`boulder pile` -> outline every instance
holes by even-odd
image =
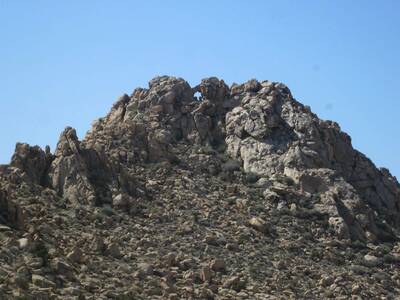
[[[55,151],[18,143],[9,165],[0,165],[0,299],[179,299],[346,299],[397,298],[400,292],[400,185],[387,169],[379,169],[364,155],[352,147],[351,139],[335,122],[320,120],[311,110],[294,99],[289,89],[281,83],[253,80],[230,87],[216,77],[204,79],[194,88],[181,78],[163,76],[150,80],[148,88],[136,88],[131,95],[125,94],[116,101],[108,115],[96,121],[83,140],[79,140],[74,129],[68,126],[62,133]]]

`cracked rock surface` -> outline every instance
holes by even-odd
[[[69,126],[62,132],[55,152],[19,142],[9,165],[0,165],[0,299],[327,299],[395,299],[400,297],[400,185],[387,169],[379,169],[364,155],[352,147],[350,138],[335,122],[320,120],[311,110],[294,99],[289,89],[281,83],[253,80],[228,87],[223,80],[213,77],[204,79],[193,88],[182,78],[164,76],[151,79],[148,88],[136,88],[131,95],[125,94],[116,101],[108,115],[96,121],[83,140],[79,140],[74,129]]]

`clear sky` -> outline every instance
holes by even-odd
[[[135,87],[146,86],[148,81],[156,75],[171,75],[183,77],[195,86],[203,77],[216,76],[222,78],[229,84],[250,79],[281,81],[288,85],[296,99],[310,106],[321,118],[336,120],[352,137],[354,146],[368,156],[379,166],[387,167],[400,178],[400,95],[400,1],[394,0],[369,1],[365,0],[273,1],[218,0],[184,1],[163,0],[155,1],[88,1],[0,0],[0,163],[8,163],[17,141],[44,146],[48,143],[53,149],[63,128],[68,125],[75,127],[81,139],[94,119],[105,115],[119,95],[132,92]]]

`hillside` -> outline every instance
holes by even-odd
[[[141,299],[349,299],[400,298],[400,185],[387,169],[379,169],[364,155],[352,147],[351,139],[335,122],[321,120],[307,107],[295,100],[286,86],[280,83],[254,80],[228,87],[223,81],[213,77],[202,80],[198,86],[192,87],[182,78],[163,76],[150,80],[148,88],[136,88],[131,95],[121,95],[107,116],[96,121],[83,140],[79,140],[74,129],[69,126],[62,132],[55,152],[19,142],[9,165],[0,165],[0,299]]]

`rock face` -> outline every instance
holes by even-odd
[[[170,77],[157,77],[150,82],[149,89],[136,89],[131,97],[125,95],[116,103],[108,116],[96,123],[84,142],[89,149],[102,149],[114,166],[118,169],[123,165],[131,165],[138,161],[154,162],[162,160],[173,161],[179,157],[179,144],[207,145],[214,149],[226,148],[226,152],[233,158],[242,162],[244,171],[268,178],[275,175],[282,175],[292,178],[307,198],[307,202],[336,220],[331,222],[341,237],[364,240],[368,237],[382,239],[395,238],[392,229],[400,226],[400,195],[398,183],[386,170],[379,170],[363,155],[352,148],[350,137],[334,122],[321,120],[306,107],[294,100],[288,88],[281,83],[250,81],[241,85],[235,85],[230,89],[223,81],[216,78],[205,79],[193,89],[184,80]],[[201,99],[194,99],[194,92],[201,92]],[[89,191],[84,183],[77,190]],[[88,177],[83,173],[82,178]]]
[[[83,140],[79,140],[74,129],[68,126],[61,135],[55,153],[19,143],[9,165],[0,166],[0,222],[31,236],[22,238],[27,241],[58,241],[45,224],[51,224],[57,235],[71,237],[64,249],[52,245],[57,268],[45,276],[25,276],[30,283],[22,285],[26,291],[36,286],[54,288],[62,281],[74,282],[79,274],[73,266],[68,266],[68,276],[57,279],[66,264],[58,259],[58,252],[64,260],[67,253],[70,261],[79,265],[92,256],[114,262],[133,259],[145,249],[158,249],[163,246],[190,240],[197,234],[204,237],[182,248],[189,257],[184,258],[174,257],[173,266],[185,273],[176,274],[153,261],[138,261],[142,265],[154,265],[155,271],[145,276],[136,276],[141,292],[130,291],[138,300],[140,293],[149,297],[214,297],[220,284],[220,299],[243,298],[256,299],[257,275],[246,269],[241,279],[229,264],[235,261],[235,252],[247,249],[244,260],[251,270],[255,251],[262,252],[266,249],[244,244],[248,233],[280,249],[275,241],[290,241],[293,237],[283,235],[292,227],[314,243],[302,245],[307,248],[321,240],[356,245],[376,245],[388,243],[395,249],[400,229],[400,185],[387,169],[378,169],[365,155],[352,148],[350,137],[335,122],[320,120],[310,109],[295,100],[286,86],[277,82],[251,80],[243,84],[229,86],[215,77],[204,79],[194,88],[181,78],[163,76],[152,79],[148,88],[136,88],[130,96],[125,94],[118,99],[107,116],[96,121]],[[87,282],[83,289],[65,291],[65,297],[87,293],[107,298],[118,296],[95,288],[96,283]],[[172,232],[174,236],[162,235],[157,246],[146,233],[163,224]],[[203,264],[209,250],[214,257],[224,257],[224,268],[213,267],[214,272]],[[129,237],[129,226],[142,230],[140,226],[153,226],[140,236],[121,240],[122,233]],[[87,231],[89,236],[79,241],[73,237],[74,229]],[[309,294],[297,287],[297,296],[307,298],[327,296],[322,294]],[[273,263],[281,273],[289,268],[283,259]],[[39,253],[40,261],[45,267],[48,254],[41,247]],[[328,281],[319,278],[311,282],[325,289]],[[267,294],[281,295],[277,286],[275,290],[261,291],[260,298]],[[191,296],[181,287],[190,284],[195,287]],[[149,276],[162,276],[161,282],[147,281]],[[191,247],[201,240],[205,242],[199,246],[201,255]],[[196,291],[197,285],[203,283],[210,287]],[[367,266],[385,269],[385,263]],[[95,266],[88,267],[90,274],[97,273]],[[182,280],[180,287],[174,287],[177,280]],[[8,291],[0,278],[0,296],[2,286]],[[332,295],[341,295],[334,287]],[[328,285],[338,284],[333,278]],[[360,253],[360,261],[364,261],[364,253]],[[171,253],[175,253],[177,245],[171,248]],[[293,225],[285,223],[289,217]],[[219,227],[219,232],[208,232]],[[41,294],[28,294],[40,298]],[[255,288],[243,291],[248,286]]]
[[[287,87],[269,82],[264,82],[246,94],[246,84],[236,87],[233,97],[238,97],[241,103],[226,115],[227,133],[226,141],[228,153],[233,157],[241,160],[245,171],[268,177],[275,174],[283,174],[293,179],[307,195],[311,194],[314,198],[308,200],[324,211],[339,219],[346,228],[344,236],[350,236],[354,239],[365,239],[368,232],[383,239],[388,238],[392,234],[384,227],[379,229],[374,214],[381,216],[391,226],[398,227],[400,223],[399,204],[399,184],[386,170],[378,170],[368,158],[352,148],[350,137],[341,131],[339,125],[333,122],[319,120],[309,109],[293,99]],[[316,194],[321,199],[315,199]]]
[[[71,203],[95,204],[110,203],[111,194],[108,188],[109,182],[113,175],[111,170],[108,170],[105,159],[101,157],[101,154],[94,150],[82,146],[77,137],[74,129],[67,127],[61,135],[55,154],[55,158],[51,165],[49,175],[52,180],[51,185],[57,191],[60,196],[64,196]]]

